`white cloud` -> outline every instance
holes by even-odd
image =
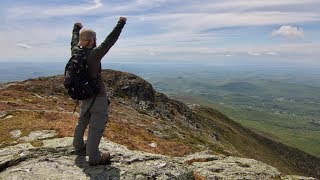
[[[284,25],[282,26],[278,29],[273,31],[272,34],[274,36],[281,36],[287,38],[303,38],[304,36],[304,32],[302,28],[292,26],[288,25]]]
[[[18,46],[25,49],[29,49],[33,48],[29,45],[21,43],[17,43],[19,44],[15,44]]]
[[[90,2],[85,4],[74,5],[70,5],[48,6],[33,6],[22,6],[11,8],[8,11],[8,16],[9,18],[26,19],[41,18],[54,17],[58,17],[72,15],[78,15],[85,14],[93,10],[95,10],[103,6],[101,0],[94,0]]]
[[[116,54],[120,54],[124,53],[129,56],[131,53],[135,53],[143,55],[152,50],[162,55],[163,54],[194,54],[221,55],[227,56],[246,55],[257,56],[270,55],[277,56],[285,54],[300,55],[309,55],[316,54],[320,55],[319,48],[320,50],[320,43],[285,43],[285,44],[262,46],[257,46],[253,47],[249,46],[242,46],[231,48],[221,48],[217,47],[213,48],[205,47],[190,47],[180,46],[182,47],[174,46],[176,47],[168,46],[156,46],[158,45],[150,46],[148,50],[144,47],[140,47],[134,46],[130,47],[124,46],[126,47],[119,46],[115,49],[111,50]]]
[[[261,12],[257,12],[225,13],[182,13],[160,14],[152,14],[148,16],[138,17],[144,19],[144,22],[150,22],[156,24],[160,27],[168,30],[185,31],[199,31],[216,28],[220,28],[240,26],[256,26],[275,25],[287,23],[300,23],[320,21],[320,14],[314,13],[306,13],[284,12],[277,12],[273,11],[269,12],[259,11]]]
[[[216,1],[208,0],[208,1],[200,3],[196,2],[189,4],[188,5],[185,9],[185,10],[202,11],[207,10],[212,12],[213,11],[217,12],[216,11],[220,12],[223,11],[227,11],[238,12],[248,10],[253,10],[264,8],[262,9],[270,8],[283,7],[283,6],[287,7],[299,5],[308,6],[315,6],[320,4],[319,0],[270,0],[266,1],[256,0],[230,0]]]
[[[270,52],[265,52],[266,55],[269,55],[273,56],[277,55],[277,52],[269,51]]]
[[[135,4],[146,7],[158,7],[165,3],[167,3],[167,0],[136,0]]]
[[[170,0],[172,1],[164,0],[129,0],[125,2],[111,2],[99,0],[91,0],[87,3],[76,5],[70,5],[66,4],[54,6],[42,5],[22,6],[18,6],[8,9],[8,18],[15,19],[41,19],[53,17],[71,16],[80,15],[99,15],[104,16],[117,15],[121,14],[123,15],[127,15],[139,12],[139,14],[143,14],[142,12],[146,11],[153,8],[159,8],[165,4],[168,4],[168,2],[180,1],[182,0]],[[150,12],[146,13],[150,15]]]
[[[250,51],[249,50],[248,55],[255,56],[260,56],[262,54],[258,52],[254,52]]]

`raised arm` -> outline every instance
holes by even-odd
[[[76,47],[79,41],[79,32],[83,26],[82,25],[82,24],[77,22],[76,24],[75,22],[72,33],[71,46],[71,53],[74,48],[75,47]]]
[[[114,28],[113,30],[99,46],[95,48],[94,49],[92,53],[96,58],[94,58],[100,61],[103,57],[110,49],[115,43],[119,37],[125,24],[126,24],[126,18],[122,17],[121,16],[117,24]]]

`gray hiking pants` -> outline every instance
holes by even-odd
[[[93,97],[85,100],[81,100],[80,115],[77,125],[74,132],[74,139],[73,144],[76,150],[80,150],[86,148],[86,152],[89,157],[89,162],[94,164],[99,162],[101,157],[99,149],[99,144],[105,128],[106,124],[108,120],[108,100],[106,96],[97,96],[92,106],[88,112],[85,117],[84,115],[90,106],[93,100]],[[86,147],[83,140],[84,132],[89,124],[87,143]]]

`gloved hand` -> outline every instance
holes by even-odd
[[[79,27],[81,29],[83,27],[82,23],[78,22],[77,21],[74,25]]]
[[[119,19],[119,21],[123,21],[126,22],[127,18],[126,17],[122,17],[122,15]]]

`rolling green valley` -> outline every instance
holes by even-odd
[[[241,124],[254,129],[264,135],[298,148],[318,157],[320,153],[320,99],[319,82],[316,78],[312,79],[312,76],[316,76],[317,72],[309,71],[301,69],[287,68],[278,69],[272,68],[268,71],[258,72],[254,69],[233,69],[229,67],[210,67],[212,68],[199,67],[200,71],[196,68],[187,69],[183,67],[179,77],[170,76],[170,73],[162,76],[152,76],[149,81],[158,89],[164,92],[172,97],[188,103],[194,103],[216,108]],[[308,79],[309,81],[300,81],[298,77]],[[309,75],[310,78],[300,77]]]

